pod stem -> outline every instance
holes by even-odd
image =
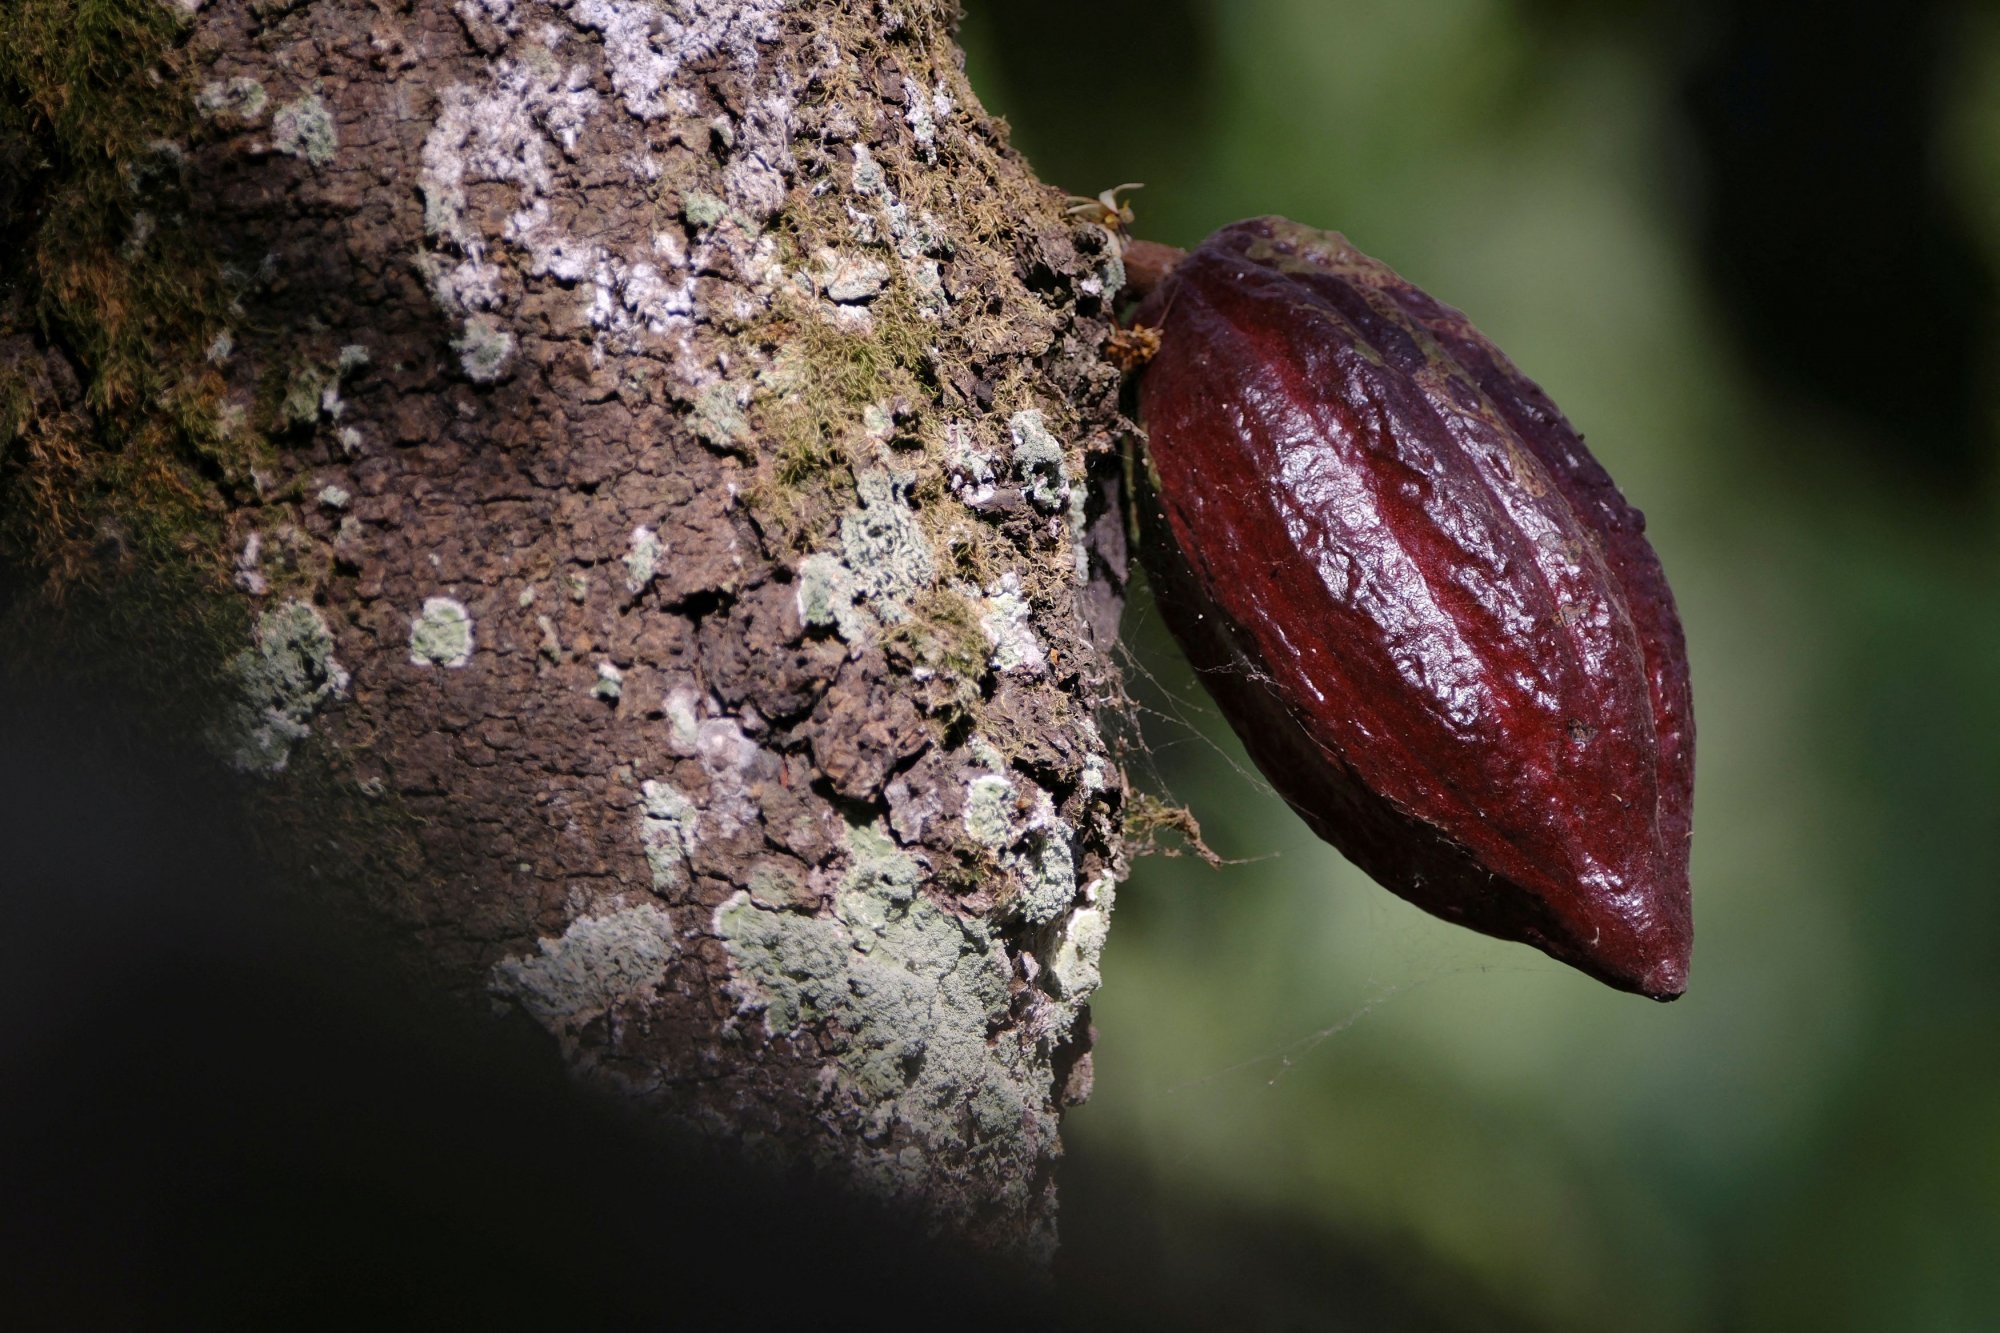
[[[1123,244],[1122,254],[1126,280],[1120,296],[1144,299],[1188,255],[1186,250],[1160,243],[1137,238],[1126,238]]]

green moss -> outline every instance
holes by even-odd
[[[258,434],[230,428],[221,379],[206,352],[226,330],[228,297],[210,236],[181,184],[182,150],[203,123],[187,75],[182,17],[158,0],[12,0],[0,6],[0,174],[13,173],[0,190],[0,214],[0,288],[15,294],[8,311],[31,319],[46,340],[65,349],[81,380],[81,411],[38,397],[19,364],[1,364],[0,559],[45,573],[52,598],[91,593],[92,615],[52,617],[64,656],[114,670],[120,655],[98,652],[92,641],[174,643],[151,664],[175,661],[175,672],[146,671],[140,683],[163,694],[197,696],[207,689],[246,630],[244,612],[216,596],[228,586],[221,486],[243,482],[269,450]],[[20,640],[40,611],[19,605],[8,637]]]

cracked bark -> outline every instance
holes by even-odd
[[[174,0],[198,123],[135,188],[123,255],[143,265],[155,225],[203,236],[230,301],[196,349],[225,430],[263,441],[255,468],[180,464],[220,517],[218,562],[252,629],[220,666],[229,696],[203,724],[263,793],[303,878],[365,901],[455,991],[539,1022],[583,1076],[683,1122],[913,1202],[959,1232],[1021,1252],[1052,1245],[1059,1113],[1089,1090],[1087,999],[1122,858],[1122,779],[1095,722],[1116,691],[1100,653],[1116,623],[1124,554],[1114,505],[1117,377],[1099,358],[1118,269],[1105,233],[1076,223],[1008,146],[964,80],[948,5],[794,0]],[[0,321],[13,389],[42,422],[88,414],[92,361],[25,313],[18,267]]]

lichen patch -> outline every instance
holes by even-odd
[[[470,662],[473,648],[473,620],[465,605],[452,597],[433,596],[425,600],[418,614],[412,619],[410,637],[410,660],[413,665],[463,668]]]
[[[231,659],[226,670],[240,693],[213,734],[213,741],[233,767],[245,771],[275,773],[286,769],[293,747],[310,733],[310,719],[325,703],[346,693],[350,675],[333,654],[333,637],[322,615],[309,604],[293,599],[262,613],[254,625],[251,646]]]
[[[627,1001],[641,1001],[660,984],[678,949],[670,916],[657,906],[641,904],[598,915],[584,915],[573,919],[559,938],[539,940],[535,954],[504,959],[492,968],[488,988],[495,997],[518,1004],[546,1028],[561,1035]]]
[[[1046,1049],[1003,1036],[991,1044],[985,1034],[1008,1013],[1010,968],[1005,951],[982,923],[945,914],[918,891],[924,871],[879,828],[863,824],[849,830],[849,861],[830,917],[764,906],[749,892],[735,893],[715,911],[714,928],[729,953],[740,1014],[757,1017],[774,1037],[814,1032],[833,1051],[831,1096],[868,1122],[867,1143],[854,1167],[863,1181],[892,1195],[922,1193],[942,1161],[961,1159],[969,1145],[1032,1158],[1057,1132],[1046,1090],[1052,1076]],[[1002,1185],[1022,1207],[1034,1185],[1025,1174]]]
[[[338,151],[339,140],[334,120],[324,101],[315,93],[308,93],[278,109],[272,118],[271,131],[272,146],[280,152],[303,158],[315,166],[325,166],[333,161]],[[261,105],[258,94],[244,94],[244,105]]]

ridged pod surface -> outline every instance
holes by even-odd
[[[1684,641],[1675,606],[1643,522],[1548,397],[1466,321],[1337,235],[1269,217],[1225,226],[1175,267],[1134,316],[1162,336],[1138,389],[1148,446],[1140,499],[1145,554],[1163,615],[1261,770],[1314,830],[1387,888],[1430,912],[1500,938],[1525,942],[1613,986],[1665,1000],[1684,991],[1693,935],[1688,876],[1694,730]]]

